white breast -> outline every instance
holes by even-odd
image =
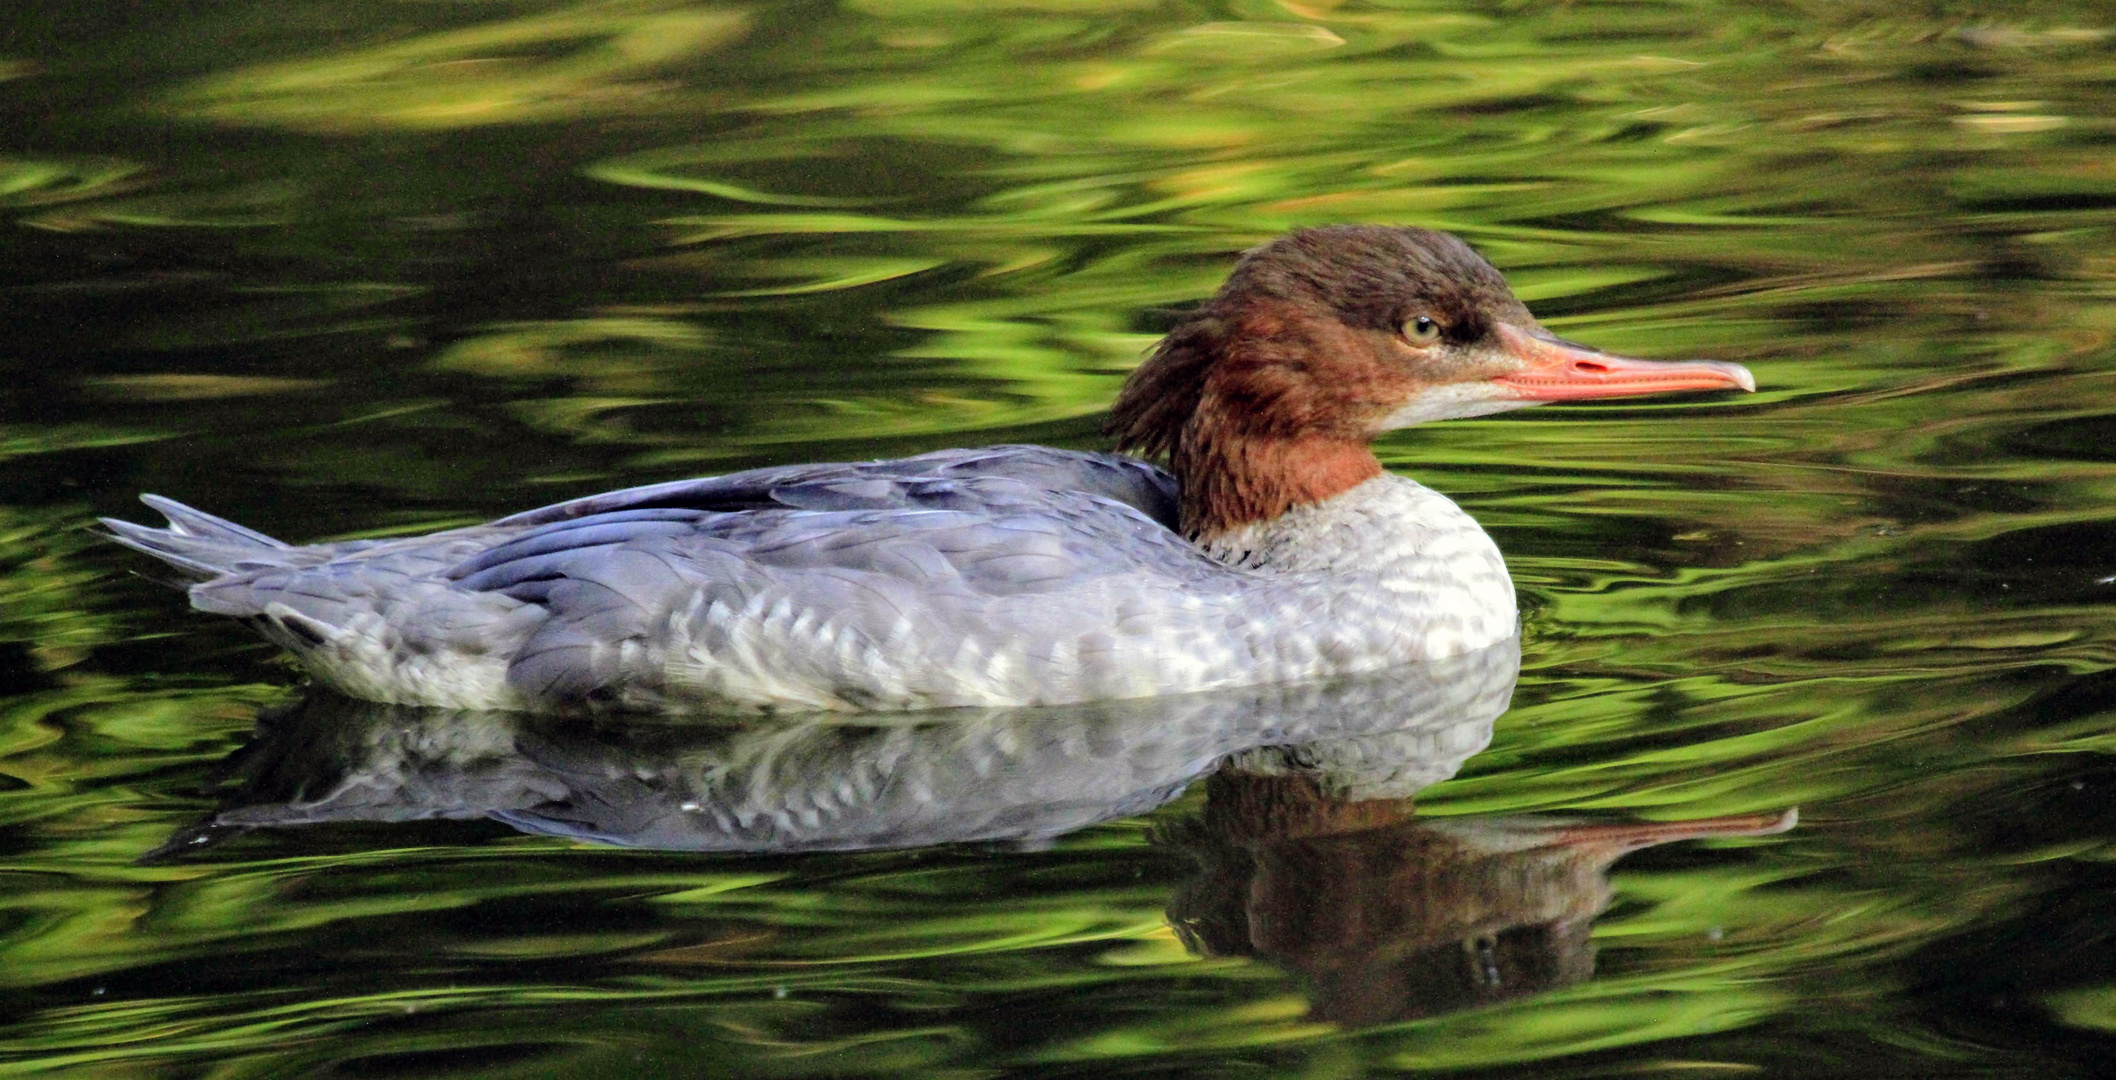
[[[1474,519],[1446,497],[1402,476],[1382,475],[1320,504],[1296,508],[1277,519],[1236,530],[1205,545],[1209,554],[1233,566],[1255,568],[1277,579],[1258,591],[1281,616],[1258,618],[1248,632],[1281,642],[1281,649],[1313,648],[1332,671],[1369,670],[1392,663],[1439,658],[1482,648],[1515,635],[1518,624],[1514,587],[1499,550]]]

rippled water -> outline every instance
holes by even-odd
[[[906,2],[709,6],[649,2],[114,4],[32,0],[0,14],[5,393],[0,432],[0,1072],[111,1076],[1289,1074],[1449,1069],[1502,1074],[2085,1075],[2116,1053],[2116,708],[2109,613],[2116,594],[2116,24],[2094,4],[2023,3],[1981,14],[1876,3]],[[1448,228],[1478,244],[1555,330],[1614,350],[1743,361],[1763,385],[1756,396],[1562,408],[1401,432],[1383,459],[1461,500],[1508,552],[1528,615],[1512,709],[1490,722],[1511,669],[1297,702],[1253,697],[1195,711],[925,718],[887,726],[559,725],[296,701],[297,673],[238,627],[193,614],[85,524],[155,490],[293,540],[431,529],[613,486],[786,461],[868,457],[1012,439],[1097,448],[1099,411],[1173,310],[1208,293],[1240,250],[1292,226],[1357,219]],[[872,827],[889,850],[716,854],[629,847],[688,803],[721,808],[712,837]],[[885,797],[924,790],[954,799],[945,816]]]

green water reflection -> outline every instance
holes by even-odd
[[[2088,3],[1919,8],[1874,3],[890,2],[816,4],[258,2],[179,7],[30,1],[0,17],[0,98],[14,134],[0,165],[8,312],[0,425],[0,1072],[114,1075],[1066,1074],[1466,1072],[1560,1076],[1758,1069],[1793,1075],[2087,1075],[2113,1052],[2111,608],[2116,578],[2116,155],[2111,155],[2116,22]],[[1203,836],[1225,786],[1031,845],[717,857],[612,848],[448,818],[251,832],[170,863],[133,863],[215,804],[213,770],[297,676],[241,630],[193,615],[80,526],[155,490],[291,539],[428,530],[611,486],[783,461],[877,456],[1006,439],[1095,448],[1099,413],[1170,311],[1209,293],[1238,251],[1291,226],[1353,219],[1448,227],[1480,245],[1554,330],[1629,354],[1738,359],[1763,385],[1747,398],[1549,409],[1398,434],[1383,459],[1461,500],[1506,550],[1527,607],[1522,682],[1488,749],[1419,798],[1419,822],[1549,813],[1660,821],[1803,809],[1786,836],[1673,843],[1618,863],[1592,931],[1594,977],[1424,1017],[1328,1011],[1323,978],[1293,950],[1213,948],[1183,918],[1198,882],[1245,864]]]

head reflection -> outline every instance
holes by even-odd
[[[1328,773],[1248,772],[1235,767],[1209,778],[1204,816],[1167,830],[1168,840],[1196,857],[1201,873],[1176,891],[1168,913],[1185,945],[1208,956],[1257,956],[1303,974],[1310,981],[1315,1018],[1357,1027],[1453,1011],[1566,986],[1591,976],[1595,963],[1589,927],[1612,897],[1607,870],[1622,855],[1654,844],[1710,836],[1747,836],[1782,831],[1794,823],[1791,813],[1654,823],[1602,823],[1538,817],[1415,818],[1408,799],[1348,799]]]

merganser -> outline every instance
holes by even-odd
[[[1423,229],[1355,225],[1300,230],[1245,254],[1214,298],[1180,322],[1126,381],[1111,415],[1118,450],[1168,455],[1167,472],[1125,456],[1020,446],[941,451],[899,460],[781,467],[619,490],[422,537],[292,546],[159,496],[141,497],[170,521],[165,530],[104,518],[113,538],[176,567],[197,610],[235,616],[296,655],[319,682],[351,696],[393,703],[542,712],[719,708],[877,710],[1065,703],[1171,694],[1359,673],[1486,648],[1517,633],[1514,588],[1496,545],[1447,497],[1385,471],[1367,445],[1379,433],[1433,419],[1482,415],[1544,402],[1755,386],[1734,363],[1634,361],[1568,343],[1545,332],[1492,266],[1456,237]]]

